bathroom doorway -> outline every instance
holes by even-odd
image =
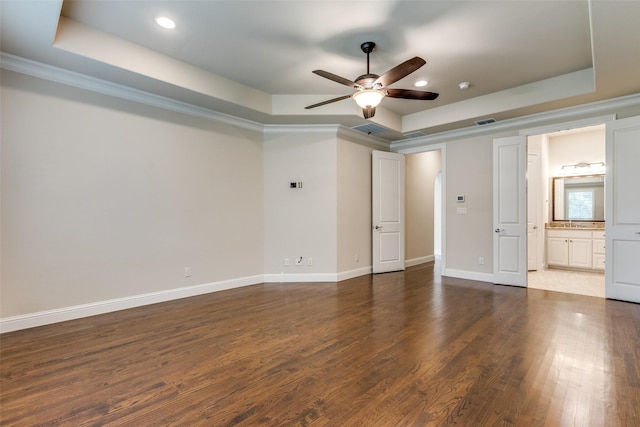
[[[594,208],[599,190],[593,190],[594,184],[583,187],[590,190],[579,191],[576,183],[565,192],[557,184],[568,180],[563,177],[580,177],[574,182],[585,181],[587,177],[602,177],[603,183],[605,174],[605,129],[603,124],[582,127],[568,127],[563,130],[528,135],[527,205],[528,217],[528,262],[527,287],[601,297],[605,296],[604,263],[604,222],[599,218],[591,218],[585,213],[579,214],[574,210],[567,216],[562,213],[568,200],[584,195],[583,211]]]

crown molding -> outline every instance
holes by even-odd
[[[0,51],[0,68],[42,79],[130,101],[195,117],[223,123],[258,132],[263,132],[263,124],[243,119],[198,106],[107,81],[64,69],[6,53]]]
[[[417,138],[393,141],[390,145],[393,152],[406,152],[406,150],[414,149],[438,143],[442,143],[453,140],[503,132],[544,126],[567,121],[579,120],[598,115],[612,114],[617,110],[640,106],[640,93],[581,105],[543,112],[493,123],[488,125],[458,129]]]
[[[340,125],[336,124],[323,124],[305,125],[301,124],[297,125],[275,124],[276,125],[267,124],[263,126],[264,133],[269,134],[292,133],[329,133],[336,134]]]
[[[365,134],[364,132],[351,128],[344,126],[340,126],[338,130],[338,137],[349,141],[350,142],[358,143],[372,148],[380,148],[386,151],[390,150],[390,143],[387,141],[377,137]]]
[[[283,125],[264,125],[264,130],[265,134],[298,133],[329,133],[350,142],[359,143],[374,148],[381,148],[389,151],[390,144],[386,141],[377,137],[368,135],[362,132],[346,126],[337,124],[324,124],[302,125]]]
[[[343,125],[267,125],[223,113],[100,79],[3,52],[0,52],[0,68],[42,79],[126,100],[199,118],[223,123],[257,132],[274,133],[291,132],[334,132],[340,137],[374,147],[394,151],[416,150],[422,147],[452,140],[546,125],[569,120],[577,120],[596,115],[609,114],[618,109],[640,106],[640,93],[617,98],[510,119],[479,127],[469,127],[420,137],[389,142],[363,133]]]

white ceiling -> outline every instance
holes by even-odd
[[[366,72],[366,57],[359,48],[363,41],[374,41],[378,46],[371,56],[371,72],[379,74],[416,55],[425,59],[428,64],[390,87],[412,89],[414,81],[425,78],[430,83],[424,90],[441,93],[436,101],[385,99],[372,120],[390,129],[390,139],[415,131],[430,133],[473,125],[473,121],[490,117],[500,120],[640,92],[640,1],[595,0],[545,1],[315,1],[311,0],[205,1],[97,1],[23,1],[1,0],[1,48],[3,52],[267,124],[341,123],[350,126],[366,123],[351,99],[306,111],[304,106],[349,93],[353,90],[311,73],[318,68],[351,79]],[[160,14],[174,18],[178,27],[171,31],[158,27],[153,19]],[[458,84],[464,80],[472,83],[468,90],[459,90]]]

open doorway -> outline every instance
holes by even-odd
[[[527,233],[528,270],[527,279],[528,287],[601,297],[605,296],[604,263],[604,223],[605,129],[604,124],[553,131],[528,136],[527,207],[528,216]]]
[[[443,155],[440,149],[409,154],[405,157],[405,223],[406,227],[405,240],[406,267],[434,261],[436,273],[440,273],[442,265],[442,238],[443,232],[442,199],[443,192],[442,173]]]

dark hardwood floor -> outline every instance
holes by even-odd
[[[1,335],[0,422],[2,426],[53,425],[202,426],[417,426],[446,425],[473,426],[640,426],[640,305],[597,298],[433,276],[433,262],[401,272],[362,277],[338,283],[257,285]]]

